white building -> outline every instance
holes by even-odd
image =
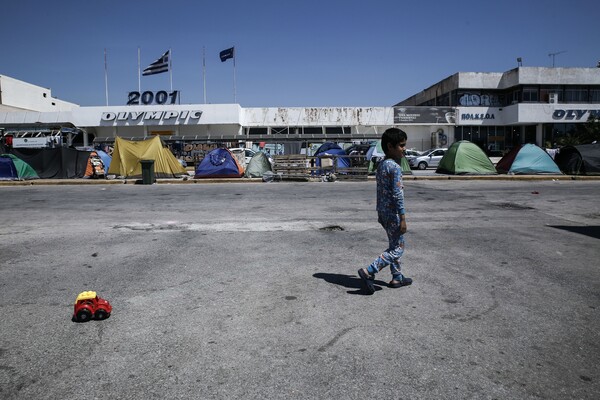
[[[396,106],[441,106],[454,108],[456,117],[453,140],[470,140],[488,148],[504,150],[520,143],[535,143],[540,146],[551,146],[559,137],[575,132],[579,124],[586,123],[591,116],[600,116],[600,68],[562,68],[520,67],[503,73],[457,73],[433,85],[421,92],[397,104]]]
[[[301,146],[328,141],[349,143],[377,139],[386,128],[395,126],[405,130],[409,137],[409,146],[423,150],[431,147],[446,146],[457,140],[470,140],[486,148],[504,150],[518,143],[534,142],[543,146],[572,131],[592,115],[600,115],[600,68],[548,68],[521,67],[502,73],[457,73],[390,107],[340,107],[244,108],[237,104],[165,104],[170,100],[175,103],[173,94],[165,91],[137,93],[135,105],[112,106],[83,107],[53,98],[50,90],[0,75],[0,133],[5,137],[21,138],[26,137],[61,136],[63,143],[83,146],[112,143],[117,136],[134,140],[159,135],[174,148],[183,152],[183,145],[224,142],[249,145],[253,143],[288,144],[288,151],[297,151]]]

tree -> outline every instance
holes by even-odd
[[[597,115],[591,115],[586,124],[578,126],[578,130],[576,134],[577,144],[587,144],[600,141],[600,117]]]

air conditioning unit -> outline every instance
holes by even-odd
[[[556,93],[550,93],[549,96],[549,103],[552,104],[557,104],[558,102],[558,94]]]

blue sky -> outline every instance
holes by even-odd
[[[563,52],[554,57],[556,67],[595,67],[600,59],[600,25],[597,18],[597,2],[590,0],[557,1],[551,0],[455,1],[349,0],[239,1],[71,0],[14,0],[3,3],[0,27],[0,75],[5,75],[51,89],[54,97],[86,106],[105,106],[104,48],[107,50],[109,105],[125,105],[128,91],[138,90],[138,46],[141,50],[142,69],[172,48],[173,88],[181,91],[181,104],[203,103],[202,52],[205,47],[207,103],[234,103],[232,59],[221,64],[218,55],[221,50],[236,46],[236,101],[244,107],[347,106],[390,106],[457,72],[501,72],[517,67],[516,57],[522,57],[524,66],[552,66],[550,53]],[[168,90],[170,86],[168,73],[141,78],[142,90]]]

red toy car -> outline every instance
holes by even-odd
[[[112,310],[110,303],[106,300],[98,297],[95,291],[85,291],[78,294],[74,307],[73,320],[79,322],[86,322],[93,318],[99,320],[101,320],[109,317]]]

